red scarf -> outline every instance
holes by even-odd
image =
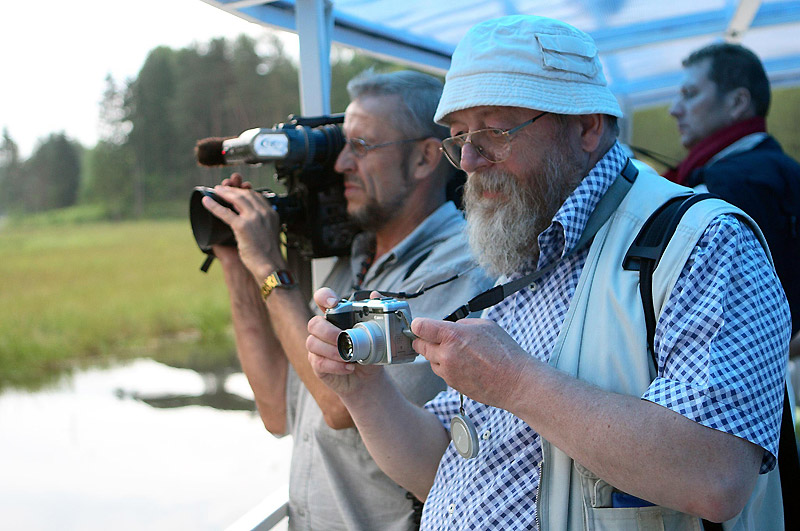
[[[679,184],[686,185],[689,177],[694,170],[705,165],[713,156],[736,141],[748,135],[758,132],[766,132],[766,122],[764,117],[759,116],[741,121],[719,130],[696,144],[689,152],[686,158],[674,169],[668,170],[662,175],[670,180]]]

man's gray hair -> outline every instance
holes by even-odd
[[[393,120],[395,127],[410,138],[427,137],[445,138],[449,136],[449,129],[434,123],[433,118],[442,93],[443,83],[433,76],[410,70],[377,73],[372,69],[367,69],[349,81],[347,88],[351,100],[371,96],[399,96],[407,112],[394,113]]]

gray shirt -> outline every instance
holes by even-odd
[[[406,530],[412,528],[412,503],[405,490],[388,478],[371,458],[356,429],[333,430],[325,423],[321,410],[290,367],[287,385],[287,426],[294,439],[290,476],[290,530]],[[463,232],[464,218],[452,203],[447,202],[433,213],[408,236],[369,267],[361,288],[411,293],[459,274],[458,278],[408,301],[413,317],[444,317],[479,293],[491,287],[493,283],[473,262]],[[433,374],[427,361],[420,356],[413,363],[386,366],[386,370],[409,400],[420,405],[446,388],[443,381]],[[351,257],[338,259],[324,284],[345,299],[351,294],[359,271],[371,246],[371,234],[361,234],[354,242]]]

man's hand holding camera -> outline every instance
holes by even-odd
[[[230,179],[224,180],[221,185],[215,187],[214,191],[218,196],[231,204],[236,211],[221,205],[209,197],[203,198],[203,205],[216,216],[231,227],[237,242],[237,247],[214,246],[214,253],[223,261],[238,250],[238,255],[243,263],[259,282],[276,269],[286,269],[286,263],[281,253],[279,240],[280,224],[278,214],[261,194],[253,191],[249,182],[243,182],[240,174],[233,174]]]
[[[383,371],[379,366],[345,362],[340,355],[337,344],[338,337],[342,330],[322,316],[314,316],[308,323],[308,330],[309,334],[306,344],[309,354],[309,361],[317,376],[327,385],[338,394],[344,396],[358,391],[361,387],[365,380],[375,376]],[[314,300],[319,307],[323,311],[336,307],[340,301],[336,294],[329,288],[321,288],[314,293]]]
[[[513,408],[512,401],[526,367],[531,365],[532,358],[496,323],[481,319],[465,319],[455,323],[426,318],[417,318],[412,321],[411,330],[416,337],[412,344],[415,351],[430,361],[432,369],[452,387],[481,402],[499,407]],[[343,360],[341,340],[342,330],[323,317],[317,316],[309,320],[307,346],[309,353],[309,360],[317,376],[339,394],[344,396],[360,389],[360,380],[374,376],[378,370],[369,364],[354,363]],[[340,302],[333,291],[323,287],[315,293],[315,301],[323,311],[335,308]]]
[[[526,352],[495,322],[483,319],[462,319],[456,323],[426,318],[417,318],[412,321],[412,331],[418,337],[413,343],[414,349],[431,363],[432,370],[443,379],[448,385],[479,402],[513,411],[514,396],[520,396],[517,390],[526,370],[537,362]]]

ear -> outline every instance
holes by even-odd
[[[441,145],[441,141],[434,137],[430,137],[418,142],[417,148],[413,151],[411,168],[415,179],[425,179],[434,173],[442,159]]]
[[[728,92],[724,97],[725,104],[729,115],[734,123],[743,119],[751,117],[753,113],[752,106],[752,98],[749,90],[743,87],[739,87]]]
[[[581,131],[580,141],[582,150],[587,153],[594,153],[599,147],[605,131],[605,120],[603,114],[578,115]]]

